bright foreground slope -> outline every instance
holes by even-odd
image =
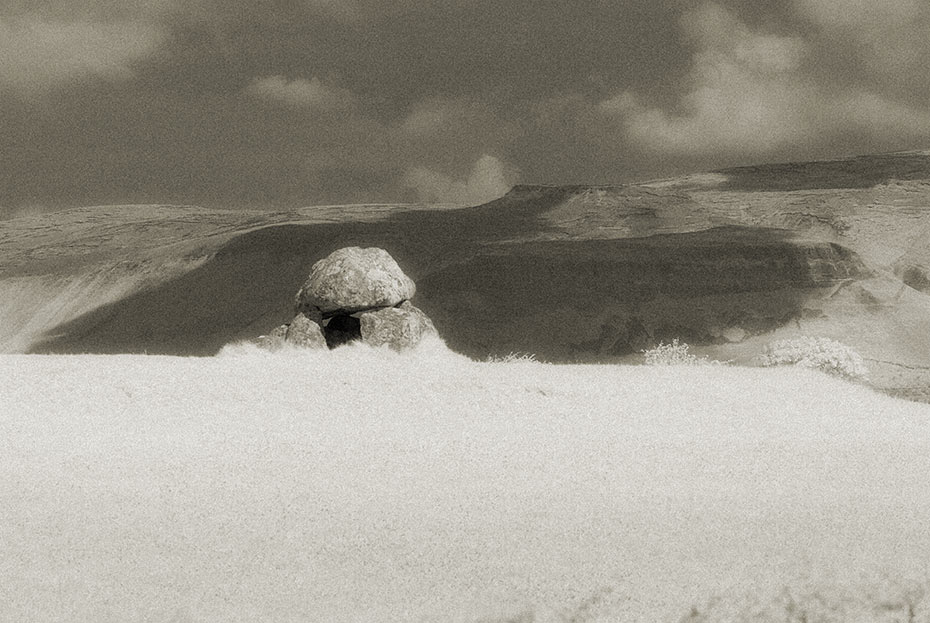
[[[259,353],[246,349],[216,357],[4,355],[0,365],[0,621],[197,621],[454,622],[679,621],[694,608],[712,620],[905,621],[909,606],[926,615],[919,584],[927,587],[930,552],[930,407],[891,398],[811,372],[785,369],[683,368],[476,363],[440,349],[404,356],[356,348],[324,353]]]

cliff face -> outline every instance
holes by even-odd
[[[97,208],[0,223],[0,291],[33,292],[0,310],[4,349],[40,352],[134,352],[210,355],[230,340],[260,333],[286,320],[294,293],[314,261],[342,246],[378,246],[388,250],[417,283],[420,304],[452,347],[477,358],[522,351],[553,361],[633,361],[640,349],[679,337],[710,356],[747,363],[770,340],[797,334],[815,334],[845,341],[868,357],[882,384],[913,383],[904,377],[930,363],[930,166],[930,155],[910,153],[823,163],[759,166],[628,186],[518,186],[502,198],[482,206],[455,210],[415,206],[358,206],[310,208],[288,213],[230,212],[168,207]],[[27,322],[41,315],[48,323]]]

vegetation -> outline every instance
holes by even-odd
[[[710,360],[706,357],[699,357],[690,353],[690,347],[687,343],[681,342],[676,337],[669,345],[661,342],[654,348],[641,351],[644,356],[646,365],[721,365],[726,363],[714,360]]]
[[[850,585],[810,582],[797,582],[772,591],[764,589],[713,596],[704,603],[695,604],[679,618],[656,619],[673,623],[776,623],[925,623],[930,620],[929,584],[925,581],[898,580],[887,577],[872,577]],[[544,619],[556,623],[596,623],[602,621],[624,621],[618,615],[618,610],[622,610],[624,599],[622,592],[605,587],[564,613],[556,613]],[[501,619],[499,623],[532,623],[538,620],[531,609],[514,617]]]
[[[503,363],[526,362],[532,362],[541,363],[534,354],[530,353],[516,352],[512,352],[503,356],[491,355],[487,357],[486,362],[491,363]]]
[[[860,355],[844,344],[827,338],[805,336],[797,338],[774,341],[766,347],[760,360],[763,366],[793,365],[820,370],[834,375],[853,380],[865,380],[868,374],[864,361]]]

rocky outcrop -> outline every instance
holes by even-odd
[[[396,350],[413,348],[427,335],[437,333],[432,321],[409,301],[415,291],[415,285],[387,252],[379,248],[348,247],[336,251],[314,264],[308,277],[295,298],[296,315],[291,322],[258,339],[257,344],[264,349],[277,350],[286,344],[307,348],[335,348],[356,340],[376,347],[387,346]]]

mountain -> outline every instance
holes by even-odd
[[[846,343],[866,357],[873,385],[906,396],[930,396],[930,152],[905,152],[820,162],[760,165],[621,186],[517,186],[500,199],[481,206],[371,205],[310,207],[288,212],[228,211],[179,206],[104,206],[0,221],[0,350],[8,352],[212,354],[229,341],[255,336],[288,319],[293,296],[314,261],[343,245],[378,246],[388,250],[418,285],[416,300],[453,349],[476,358],[525,351],[552,362],[633,362],[642,348],[678,337],[713,358],[749,364],[771,340],[800,335],[826,336]]]

